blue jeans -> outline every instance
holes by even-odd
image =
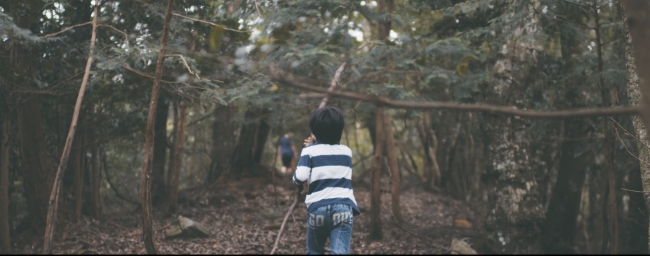
[[[324,254],[325,250],[324,248],[327,238],[330,237],[330,246],[331,254],[349,254],[353,223],[353,214],[351,206],[344,204],[333,204],[320,207],[313,211],[308,213],[307,246],[307,254]]]

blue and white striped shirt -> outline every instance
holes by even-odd
[[[333,204],[346,204],[352,207],[354,216],[360,214],[353,192],[351,184],[352,170],[352,160],[351,149],[346,146],[337,144],[333,145],[315,143],[303,148],[293,179],[293,183],[301,185],[305,182],[309,181],[309,190],[305,202],[308,212],[310,212],[322,206]]]

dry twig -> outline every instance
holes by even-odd
[[[264,18],[263,17],[261,13],[258,5],[257,0],[254,0],[254,3],[258,14],[260,18]]]
[[[328,87],[327,92],[328,94],[324,97],[319,106],[319,108],[322,108],[326,106],[328,101],[330,97],[329,93],[333,91],[337,85],[340,76],[345,67],[346,62],[345,64],[345,62],[336,70],[335,75],[331,83],[329,89]]]
[[[630,192],[641,193],[650,193],[650,191],[643,191],[633,190],[622,188],[619,189]]]
[[[242,30],[238,30],[229,28],[222,25],[207,21],[193,18],[181,15],[177,13],[172,13],[172,15],[186,19],[202,23],[206,24],[223,28],[225,30],[227,30],[237,32],[252,32],[250,31]]]
[[[195,76],[200,80],[209,81],[221,82],[223,81],[215,80],[210,80],[201,78],[199,75],[191,69],[183,55],[179,54],[171,54],[165,56],[172,57],[180,57],[189,73]]]
[[[299,200],[300,194],[300,190],[297,189],[297,191],[295,195],[294,201],[289,209],[289,210],[285,216],[277,236],[275,243],[271,252],[270,255],[274,254],[276,250],[283,231],[287,222],[289,216],[290,216],[297,205]]]
[[[78,27],[79,27],[92,24],[93,22],[91,21],[83,23],[74,25],[66,28],[58,32],[53,33],[41,36],[39,37],[43,39],[45,38],[48,38],[53,37],[57,35],[65,32],[75,28]]]

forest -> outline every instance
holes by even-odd
[[[280,140],[292,139],[298,157],[310,132],[309,114],[325,105],[342,109],[346,123],[340,143],[352,150],[352,186],[361,215],[355,216],[350,252],[354,254],[560,254],[648,254],[650,245],[650,139],[645,128],[650,121],[650,1],[633,0],[157,0],[0,0],[0,253],[19,254],[191,254],[305,254],[307,221],[304,192],[298,192],[280,156]],[[288,167],[295,169],[297,158]]]

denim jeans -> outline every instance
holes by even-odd
[[[307,246],[307,254],[324,254],[325,250],[325,244],[328,237],[330,238],[330,254],[349,254],[353,223],[353,214],[351,206],[344,204],[334,204],[321,207],[313,211],[308,213]]]

